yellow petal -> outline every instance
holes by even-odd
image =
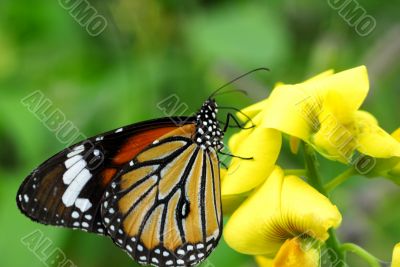
[[[242,120],[242,121],[246,121],[248,119],[242,114],[242,113],[246,114],[248,116],[252,118],[253,117],[259,112],[265,108],[268,102],[268,98],[267,98],[263,100],[247,107],[241,110],[241,113],[237,113],[238,118]],[[333,74],[335,72],[331,69],[321,73],[305,81],[306,82],[313,82],[327,77]],[[281,82],[277,82],[274,87],[275,88],[279,87],[284,85],[285,84]]]
[[[398,141],[400,142],[400,128],[399,128],[396,130],[391,134],[392,136],[393,137]]]
[[[298,177],[294,176],[290,176],[284,177],[283,171],[277,166],[272,174],[268,178],[261,187],[248,198],[244,202],[233,214],[227,223],[225,228],[224,235],[226,241],[230,247],[244,254],[274,256],[278,251],[283,242],[287,239],[302,235],[307,235],[322,241],[328,238],[328,229],[332,227],[337,227],[341,221],[341,216],[337,208],[325,197]]]
[[[361,111],[355,112],[355,117],[357,136],[357,149],[362,153],[373,157],[380,158],[400,157],[400,142],[395,139],[395,138],[378,126],[376,121],[373,123],[373,116],[367,112]]]
[[[318,132],[312,135],[309,142],[318,152],[327,158],[332,160],[336,160],[346,164],[350,162],[354,154],[355,149],[357,148],[356,135],[353,124],[347,125],[341,123],[337,119],[331,112],[325,110],[319,115],[319,120],[323,122],[320,125]]]
[[[393,251],[392,262],[391,267],[400,267],[400,243],[399,243],[397,244],[396,244]]]
[[[266,179],[273,169],[281,148],[281,133],[273,129],[268,129],[257,127],[253,129],[240,131],[249,133],[242,134],[246,136],[235,137],[237,142],[231,150],[234,155],[247,158],[253,158],[248,160],[237,158],[232,158],[228,171],[222,183],[222,195],[234,195],[247,192],[253,189],[262,183]]]
[[[334,70],[332,69],[325,71],[313,77],[312,77],[305,81],[306,82],[315,82],[315,81],[323,79],[334,74]]]
[[[313,119],[319,111],[317,107],[312,105],[309,94],[293,85],[283,85],[274,89],[270,95],[268,104],[264,110],[264,118],[262,126],[268,128],[273,128],[306,141],[313,131]]]
[[[224,168],[220,168],[220,179],[222,182],[227,174],[228,170]]]
[[[255,258],[256,262],[259,267],[274,267],[273,264],[273,259],[263,256],[256,256]]]
[[[285,177],[281,198],[281,215],[286,223],[287,227],[286,229],[294,236],[305,233],[314,238],[323,241],[325,241],[329,236],[327,232],[329,228],[334,227],[334,228],[338,227],[341,222],[341,215],[336,206],[331,203],[328,198],[325,197],[301,179],[299,177],[291,175]],[[299,207],[299,203],[301,203],[301,207]],[[297,216],[294,218],[291,216]]]
[[[319,261],[320,255],[319,250],[313,247],[309,247],[302,243],[301,239],[297,238],[292,238],[294,239],[289,239],[283,244],[275,258],[273,262],[273,267],[296,267],[300,266],[313,267],[319,267]]]
[[[228,145],[230,150],[234,155],[237,149],[237,148],[252,132],[261,122],[263,116],[263,112],[259,112],[258,114],[253,117],[251,121],[248,122],[245,126],[245,128],[250,128],[248,129],[244,129],[232,135],[228,142]],[[254,129],[249,127],[254,126]]]
[[[306,141],[310,133],[318,131],[319,126],[318,116],[324,110],[328,110],[335,115],[336,118],[343,123],[348,123],[351,119],[353,114],[360,106],[368,93],[369,85],[367,72],[365,66],[361,66],[332,75],[325,74],[309,80],[303,83],[292,85],[285,85],[275,88],[270,97],[268,102],[266,116],[264,122],[264,126],[278,129],[284,132],[302,139]]]
[[[326,93],[324,101],[324,105],[329,111],[333,113],[338,120],[343,124],[349,123],[353,120],[352,113],[359,109],[368,94],[369,88],[369,82],[367,70],[365,66],[362,66],[344,71],[331,76],[326,79],[318,81],[314,86],[317,88],[323,88]]]
[[[246,114],[248,117],[253,118],[255,117],[257,113],[264,109],[268,102],[268,98],[261,101],[247,107],[241,110],[241,114],[240,112],[236,113],[237,117],[241,120],[243,121],[247,121],[247,118],[242,113]]]

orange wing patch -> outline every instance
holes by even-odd
[[[153,211],[150,217],[149,217],[145,226],[142,233],[141,238],[142,241],[146,247],[151,249],[160,244],[160,235],[161,219],[164,208],[164,204],[160,205],[155,209]]]
[[[200,243],[203,239],[203,234],[201,224],[201,204],[199,200],[199,197],[201,193],[201,180],[203,164],[203,157],[204,153],[203,150],[200,150],[197,156],[195,161],[190,175],[187,182],[186,187],[186,191],[187,196],[190,200],[190,212],[188,216],[184,225],[185,226],[186,238],[188,242],[193,243]]]
[[[219,220],[218,216],[220,215],[217,210],[215,199],[215,189],[213,176],[216,173],[212,173],[213,170],[211,166],[212,162],[207,155],[206,162],[206,174],[207,178],[206,180],[205,197],[204,195],[205,203],[205,208],[207,212],[206,221],[205,223],[206,227],[206,236],[209,237],[214,235],[219,229]],[[219,179],[218,175],[216,178]]]
[[[183,141],[171,141],[148,149],[141,153],[136,157],[139,162],[143,162],[147,161],[160,159],[164,158],[181,148],[187,144],[187,142]]]
[[[119,202],[119,208],[123,214],[127,213],[134,204],[138,201],[141,196],[145,196],[147,191],[153,186],[156,184],[157,180],[155,177],[150,177],[121,198]],[[132,213],[139,213],[145,213],[146,209],[142,209],[147,206],[145,206],[141,209],[138,207],[133,210]],[[140,206],[144,204],[142,203],[147,201],[145,201],[141,201],[139,205]],[[155,197],[154,195],[153,198]]]
[[[219,161],[215,152],[209,154],[212,163],[214,179],[213,178],[214,184],[214,199],[216,207],[216,214],[219,224],[221,224],[222,216],[222,210],[221,195],[220,182],[221,184],[220,175]]]
[[[166,197],[179,182],[182,178],[182,176],[186,166],[194,152],[196,145],[192,144],[192,145],[188,147],[185,151],[166,166],[162,170],[160,175],[161,179],[159,185],[159,197],[162,198]]]
[[[104,186],[108,185],[111,180],[114,176],[117,171],[115,168],[109,168],[105,169],[102,173],[102,178],[103,176],[102,182],[103,186]]]
[[[130,237],[138,235],[140,227],[143,222],[146,215],[152,207],[155,201],[157,190],[154,186],[150,191],[128,215],[123,222],[123,229]],[[132,199],[135,201],[141,195],[136,195],[132,194],[128,199]],[[126,205],[125,208],[130,207],[132,206]]]
[[[169,202],[168,206],[168,210],[166,218],[163,238],[164,240],[164,246],[172,251],[174,251],[181,243],[182,245],[182,239],[180,234],[179,231],[176,219],[176,211],[178,206],[178,202],[181,196],[180,192],[177,192],[171,199]]]
[[[165,127],[163,128],[158,128],[139,133],[128,139],[124,145],[121,148],[113,160],[113,163],[120,165],[124,164],[131,160],[146,147],[156,140],[162,136],[166,135],[166,134],[182,127]]]
[[[120,186],[122,190],[125,190],[134,185],[134,184],[142,179],[156,170],[157,166],[153,165],[148,165],[150,166],[144,166],[129,172],[123,175],[121,179]]]

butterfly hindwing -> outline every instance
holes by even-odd
[[[204,260],[216,245],[221,235],[222,219],[219,185],[219,173],[218,158],[214,149],[204,150],[194,143],[192,138],[194,129],[192,125],[187,127],[181,134],[174,131],[169,135],[162,137],[131,160],[114,179],[106,191],[102,207],[102,217],[109,234],[117,245],[123,248],[129,255],[142,264],[150,264],[161,266],[194,265]]]

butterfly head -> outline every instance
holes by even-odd
[[[196,127],[195,142],[199,144],[203,149],[208,149],[211,147],[218,151],[220,151],[223,147],[223,136],[224,134],[221,128],[217,119],[218,108],[217,104],[215,100],[210,98],[205,101],[197,114],[196,119]]]

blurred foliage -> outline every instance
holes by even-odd
[[[230,86],[250,92],[248,98],[232,94],[220,97],[219,102],[229,106],[242,107],[268,95],[269,90],[276,81],[296,82],[329,68],[340,70],[363,64],[368,66],[371,79],[371,93],[364,108],[375,114],[385,129],[390,132],[399,127],[400,79],[400,25],[398,21],[399,1],[382,3],[371,0],[357,1],[377,22],[377,27],[369,36],[361,37],[325,1],[239,1],[194,1],[119,0],[90,2],[108,22],[106,30],[97,37],[91,37],[57,1],[19,1],[1,0],[0,5],[0,226],[2,233],[0,240],[0,266],[45,266],[42,262],[21,243],[20,239],[38,228],[78,266],[137,266],[107,238],[70,230],[42,226],[32,222],[20,214],[15,203],[16,191],[23,178],[40,163],[64,147],[44,125],[20,103],[21,99],[37,89],[53,102],[54,109],[58,108],[87,136],[142,120],[164,116],[156,106],[159,101],[174,93],[189,107],[187,114],[196,111],[211,92],[226,82],[251,69],[263,66],[271,68],[271,73],[256,73]],[[355,178],[334,192],[334,198],[345,218],[339,233],[343,241],[355,241],[382,259],[388,261],[394,244],[400,241],[400,213],[398,209],[400,198],[400,188],[380,179],[369,180]],[[235,253],[222,242],[209,259],[216,266],[255,266],[253,258]],[[322,162],[325,179],[333,178],[343,167],[337,164]],[[282,154],[280,164],[290,167],[300,166],[301,159],[289,154]],[[354,258],[353,266],[363,266]]]

